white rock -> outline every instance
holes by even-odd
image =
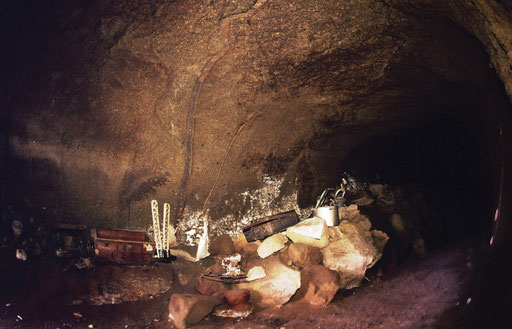
[[[266,276],[265,269],[261,266],[255,266],[248,271],[247,276],[247,280],[249,281],[253,281],[258,279],[263,278]]]
[[[287,229],[286,234],[293,242],[298,243],[303,243],[309,245],[315,246],[321,248],[325,247],[329,242],[329,230],[325,220],[319,217],[312,217],[301,222]]]
[[[275,255],[259,260],[258,265],[263,267],[267,275],[263,278],[245,283],[241,283],[237,285],[236,289],[248,289],[251,293],[251,301],[261,307],[278,307],[289,301],[289,300],[301,286],[301,277],[300,272],[289,267],[281,262],[278,255]]]
[[[282,249],[288,241],[287,237],[280,233],[271,236],[265,239],[258,248],[257,251],[258,255],[262,258],[265,258]]]

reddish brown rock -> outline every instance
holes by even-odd
[[[249,301],[250,295],[250,291],[247,289],[234,289],[232,290],[226,291],[223,296],[223,302],[228,305],[232,306],[236,306],[241,304],[245,304]]]
[[[209,251],[211,255],[222,255],[224,256],[229,255],[235,252],[235,247],[233,242],[231,238],[228,234],[223,234],[214,239],[214,240],[209,247]]]
[[[329,304],[339,289],[339,274],[321,265],[312,265],[305,268],[301,272],[301,277],[303,281],[300,285],[305,289],[304,298],[309,304],[317,306],[325,306]]]

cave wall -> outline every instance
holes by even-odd
[[[510,140],[510,102],[512,91],[510,6],[493,1],[309,1],[146,1],[55,1],[35,6],[29,2],[12,3],[4,15],[4,42],[10,45],[2,81],[5,105],[2,115],[2,211],[4,219],[17,216],[47,221],[130,228],[148,228],[150,224],[150,199],[171,203],[173,218],[179,217],[191,243],[199,232],[188,229],[199,226],[207,213],[212,234],[232,233],[256,218],[276,212],[307,207],[324,187],[338,183],[338,163],[349,151],[367,139],[387,132],[405,130],[441,114],[454,116],[488,138],[496,190],[500,189],[500,168],[511,162],[505,151]]]

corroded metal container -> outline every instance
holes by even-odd
[[[139,231],[119,230],[113,229],[99,228],[91,229],[91,236],[94,243],[95,259],[98,261],[111,262],[119,264],[128,264],[147,265],[153,262],[154,258],[155,244],[144,231]]]
[[[291,210],[286,212],[262,218],[251,224],[243,228],[243,232],[248,242],[259,240],[274,234],[285,230],[285,229],[298,223],[299,219],[295,211]]]

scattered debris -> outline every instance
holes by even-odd
[[[238,277],[242,275],[243,275],[243,273],[240,267],[241,257],[239,253],[226,257],[223,259],[221,264],[225,270],[225,272],[221,275],[224,277]]]
[[[93,265],[90,258],[80,258],[78,262],[75,263],[76,268],[80,270],[87,269],[89,269],[93,267]]]

